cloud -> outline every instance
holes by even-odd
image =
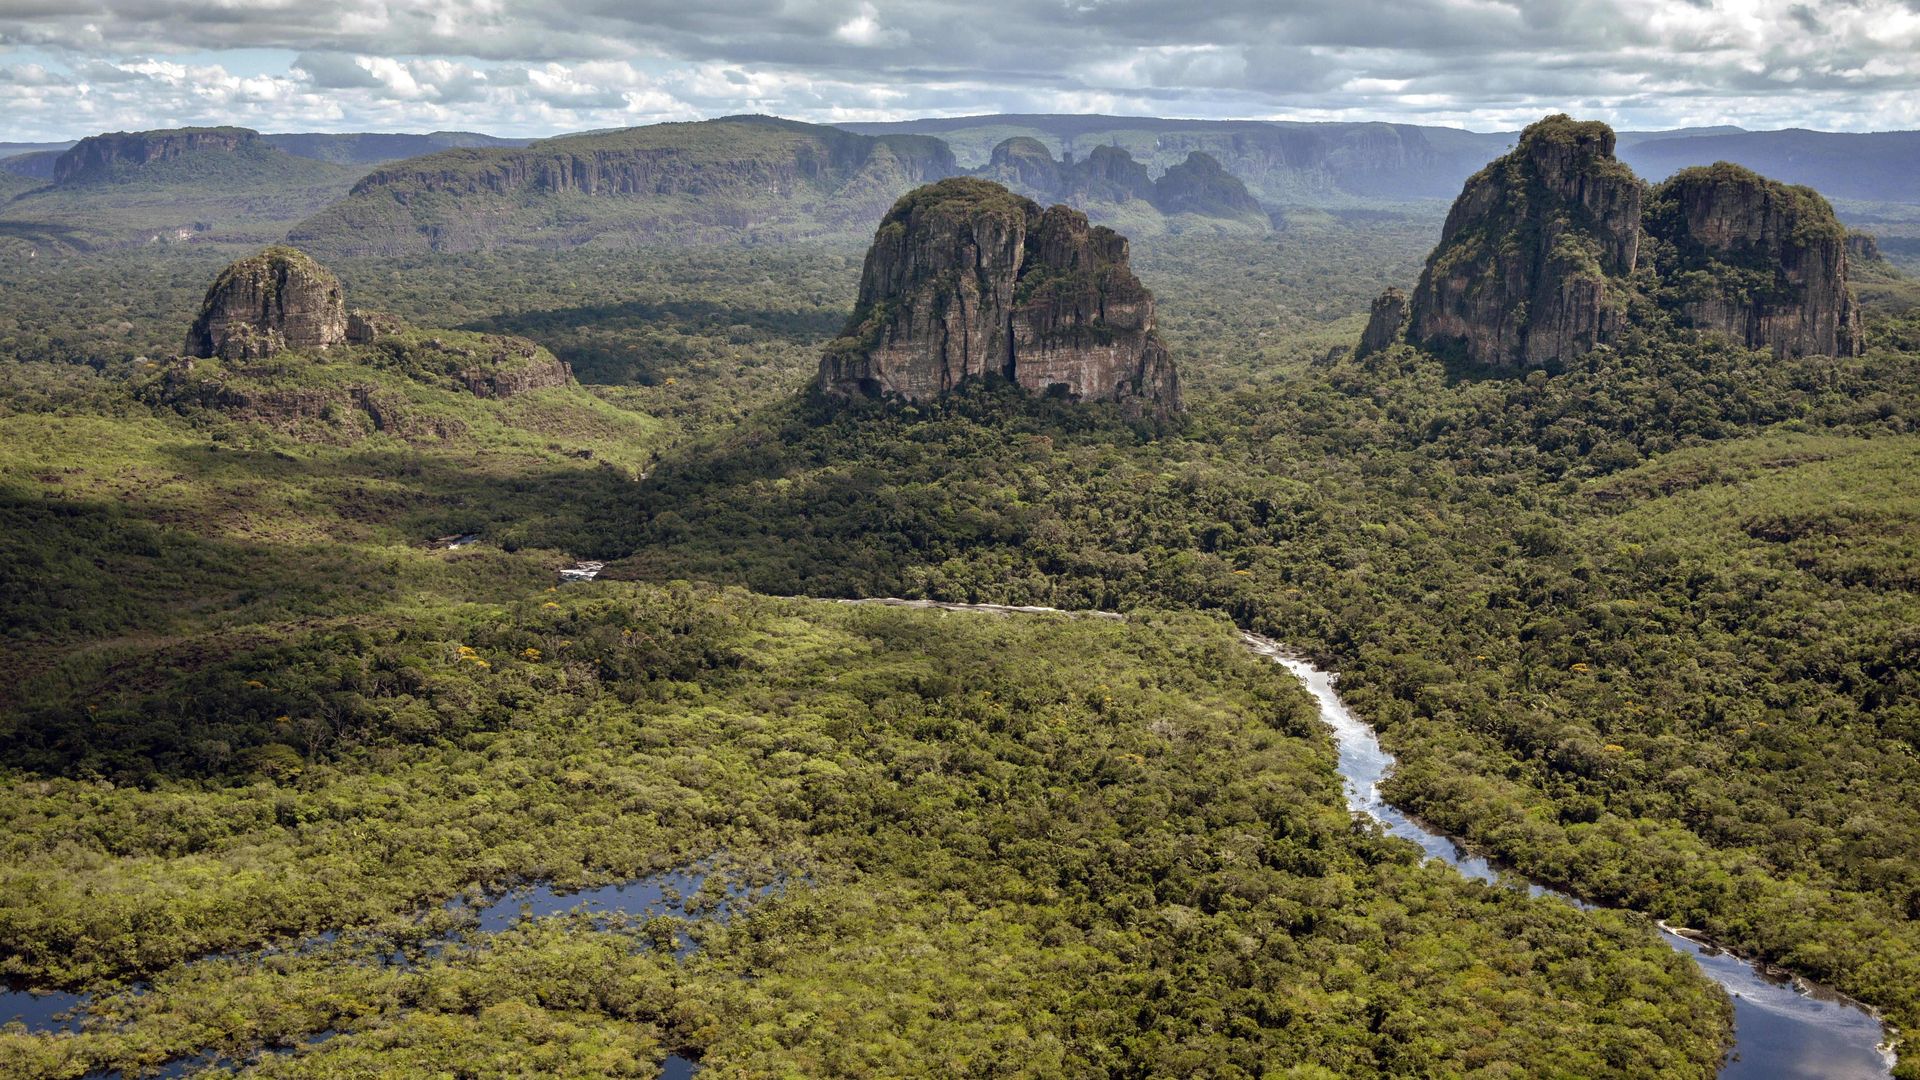
[[[749,110],[826,120],[1008,111],[1105,111],[1219,117],[1388,119],[1506,129],[1563,108],[1637,128],[1699,123],[1874,129],[1920,124],[1920,0],[1209,0],[394,0],[253,0],[0,0],[0,104],[20,138],[72,137],[105,127],[224,121],[276,128],[445,125],[525,135]]]

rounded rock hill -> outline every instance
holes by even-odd
[[[232,359],[259,359],[286,350],[322,350],[348,340],[348,319],[341,282],[307,254],[293,248],[276,246],[230,265],[214,281],[189,332],[185,349],[190,356]]]

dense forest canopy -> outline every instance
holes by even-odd
[[[1863,356],[1775,358],[1648,311],[1636,329],[1557,372],[1473,373],[1404,345],[1353,358],[1370,298],[1413,281],[1441,226],[1437,206],[1293,212],[1271,235],[1162,234],[1132,248],[1187,393],[1188,414],[1154,421],[978,380],[938,403],[826,402],[807,388],[822,349],[851,314],[862,249],[850,242],[333,259],[348,296],[411,324],[386,341],[246,362],[172,360],[207,283],[245,244],[68,254],[0,267],[0,596],[9,661],[0,677],[0,970],[20,985],[93,995],[77,1033],[0,1029],[0,1071],[25,1076],[131,1075],[212,1050],[223,1069],[265,1076],[439,1071],[486,1058],[508,1073],[646,1077],[672,1052],[722,1074],[1713,1076],[1729,1036],[1728,1004],[1646,917],[1683,924],[1863,998],[1908,1031],[1920,1025],[1920,478],[1920,287],[1885,262],[1857,276],[1869,344]],[[1341,692],[1400,758],[1391,798],[1531,877],[1623,910],[1586,911],[1463,879],[1345,813],[1329,740],[1300,688],[1238,646],[1236,627],[1275,636],[1341,673]],[[780,885],[728,923],[536,918],[453,951],[418,947],[460,915],[442,903],[523,882],[605,883],[698,863],[713,881]],[[577,381],[490,398],[460,378],[503,335],[524,337],[569,365]],[[797,599],[891,595],[1123,611],[1125,621],[885,610]],[[581,559],[606,563],[596,582],[559,582]]]

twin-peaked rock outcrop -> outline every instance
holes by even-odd
[[[970,379],[998,375],[1032,392],[1077,401],[1115,401],[1141,412],[1165,416],[1182,408],[1177,371],[1155,331],[1153,298],[1129,268],[1127,239],[1109,229],[1090,226],[1084,214],[1063,205],[1046,209],[991,182],[961,177],[922,187],[901,198],[886,215],[867,254],[855,312],[842,336],[830,344],[821,362],[820,388],[832,397],[868,396],[923,401],[943,395]]]
[[[1847,238],[1826,201],[1810,189],[1784,186],[1730,164],[1685,170],[1650,191],[1614,154],[1614,133],[1605,125],[1556,115],[1527,128],[1514,150],[1471,177],[1455,203],[1406,310],[1382,297],[1362,342],[1363,355],[1404,338],[1434,352],[1497,370],[1560,366],[1617,337],[1627,328],[1629,309],[1636,301],[1657,303],[1684,326],[1721,332],[1750,347],[1771,349],[1777,356],[1858,354],[1862,345],[1859,317],[1847,280]]]

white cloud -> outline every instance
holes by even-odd
[[[858,14],[838,26],[834,32],[834,37],[842,41],[859,46],[872,46],[880,44],[884,36],[877,9],[870,3],[862,3]]]
[[[1023,0],[422,0],[265,0],[0,0],[0,102],[15,138],[71,137],[104,128],[235,121],[278,131],[313,126],[402,129],[448,124],[515,135],[751,110],[824,120],[1001,111],[1098,111],[1215,117],[1390,119],[1504,129],[1564,107],[1636,128],[1700,122],[1866,129],[1914,125],[1920,99],[1920,4],[1902,0],[1406,0],[1136,0],[1049,4]]]

